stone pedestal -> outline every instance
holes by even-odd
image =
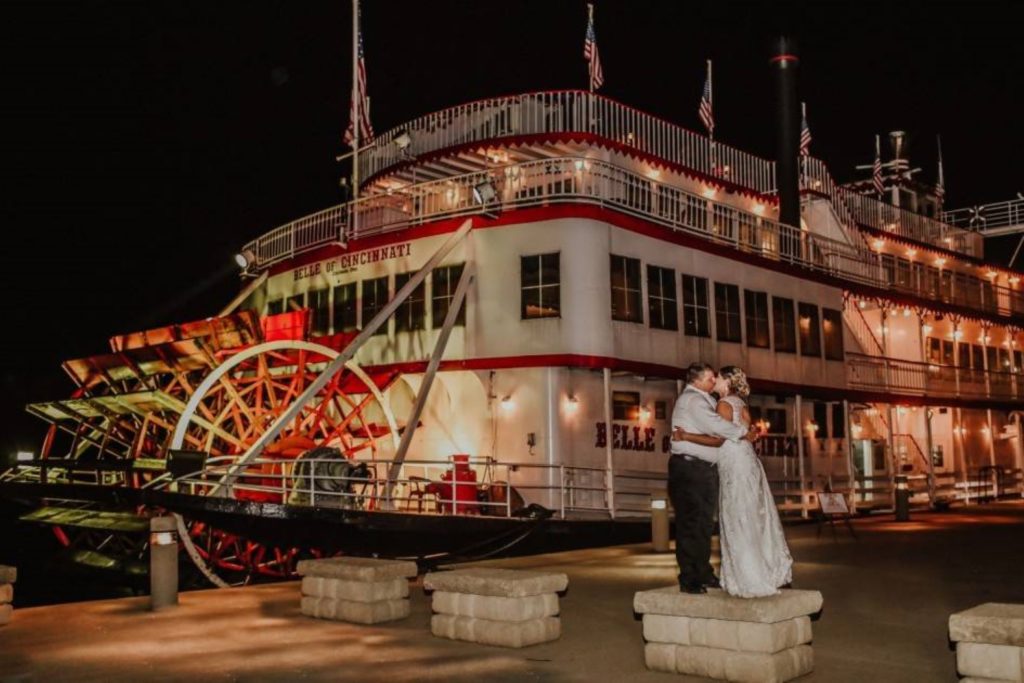
[[[567,589],[568,579],[566,574],[489,568],[474,568],[426,574],[424,581],[424,590],[433,591],[431,629],[434,636],[482,644],[518,648],[555,640],[560,637],[559,601],[558,593]]]
[[[986,603],[950,616],[949,623],[950,640],[956,643],[957,663],[958,672],[965,677],[962,681],[974,681],[988,683],[1024,683],[1024,604]]]
[[[783,590],[776,596],[747,599],[733,597],[720,590],[711,589],[707,594],[697,595],[682,593],[674,587],[638,592],[634,599],[634,610],[643,615],[643,633],[645,641],[645,661],[648,669],[746,683],[781,683],[809,673],[813,669],[812,632],[810,616],[820,611],[823,603],[821,593],[814,591]]]
[[[0,627],[10,622],[13,614],[13,608],[11,604],[13,601],[13,584],[15,583],[17,576],[16,568],[0,565]]]
[[[410,615],[408,579],[418,574],[415,562],[343,557],[318,560],[306,560],[298,562],[297,571],[303,577],[301,587],[302,594],[301,611],[305,616],[364,624],[373,624],[402,619]]]

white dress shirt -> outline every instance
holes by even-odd
[[[672,430],[679,426],[686,432],[720,437],[730,440],[739,440],[747,436],[747,429],[723,418],[716,411],[717,402],[710,394],[688,384],[675,403],[671,422]],[[713,464],[717,462],[720,448],[683,441],[670,440],[671,453],[688,455],[699,458]]]

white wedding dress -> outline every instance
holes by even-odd
[[[720,483],[719,509],[722,588],[731,595],[746,598],[761,597],[776,594],[779,587],[791,582],[792,559],[765,472],[750,441],[725,441],[720,450],[718,469]],[[722,398],[733,407],[733,422],[748,427],[743,418],[744,401],[736,395]]]

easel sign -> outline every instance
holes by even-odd
[[[851,514],[845,496],[838,492],[816,492],[820,516],[816,535],[820,537],[823,524],[827,521],[831,527],[834,539],[838,540],[835,527],[836,520],[844,522],[852,537],[856,540],[856,535],[851,523]]]

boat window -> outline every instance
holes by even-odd
[[[277,300],[268,301],[266,315],[275,315],[279,314],[283,312],[283,299],[275,299]]]
[[[667,419],[667,401],[655,401],[655,419],[660,420]]]
[[[612,254],[610,258],[611,286],[611,319],[630,322],[643,323],[641,270],[640,265],[640,260]]]
[[[832,438],[845,438],[846,432],[846,417],[842,402],[832,403],[832,411],[831,434]]]
[[[333,287],[333,330],[335,334],[351,332],[358,328],[357,311],[356,283],[353,282]]]
[[[560,317],[560,253],[553,253],[525,256],[521,256],[521,318],[526,319],[556,317]]]
[[[301,293],[292,296],[287,299],[287,304],[286,311],[297,311],[306,307],[305,302],[305,293]]]
[[[765,418],[767,423],[766,430],[768,434],[786,434],[788,431],[788,418],[786,408],[767,408],[765,411]]]
[[[718,341],[735,342],[742,342],[741,320],[739,294],[739,286],[717,282],[714,284],[715,302],[716,332]]]
[[[388,276],[366,280],[362,281],[362,303],[361,307],[362,323],[364,328],[373,318],[388,303]],[[374,335],[386,335],[388,331],[388,324],[384,323],[375,331]]]
[[[958,363],[960,368],[971,368],[971,352],[969,344],[962,343],[958,345]]]
[[[613,419],[635,421],[639,419],[640,415],[640,394],[637,392],[617,391],[613,391]]]
[[[1000,370],[997,358],[997,351],[996,347],[988,346],[985,349],[987,360],[987,371],[992,372]]]
[[[425,292],[426,279],[414,289],[410,295],[399,304],[395,311],[395,318],[396,332],[412,331],[425,329],[426,325]],[[395,284],[396,293],[415,275],[414,271],[396,275]]]
[[[823,307],[822,312],[822,326],[824,342],[824,354],[826,359],[833,360],[845,360],[844,349],[842,315],[840,311]]]
[[[707,279],[682,274],[684,324],[684,332],[687,336],[710,337],[708,283]]]
[[[441,328],[447,315],[459,281],[464,269],[464,264],[435,268],[431,275],[431,306],[432,324],[434,328]],[[465,297],[455,320],[455,325],[465,325]]]
[[[744,290],[744,305],[747,339],[747,346],[759,348],[770,348],[769,318],[768,307],[768,296],[766,292]]]
[[[773,335],[774,341],[775,352],[796,353],[796,341],[794,307],[794,301],[791,299],[772,296],[772,303]]]
[[[983,356],[984,352],[983,347],[979,345],[973,344],[971,345],[972,361],[972,368],[979,370],[984,370],[984,360]]]
[[[814,304],[798,302],[798,323],[801,355],[808,356],[821,357],[820,327],[818,307]]]
[[[330,308],[329,303],[329,290],[325,288],[309,291],[307,295],[308,301],[308,305],[312,312],[311,323],[311,333],[315,335],[324,335],[329,333]]]
[[[928,362],[935,364],[941,364],[941,340],[936,337],[929,337],[927,341],[928,347]]]
[[[678,330],[677,299],[675,287],[675,271],[669,268],[647,265],[649,325],[653,328],[671,330]]]
[[[1019,373],[1024,371],[1024,366],[1022,366],[1022,352],[1018,350],[1013,350],[1013,371]]]

